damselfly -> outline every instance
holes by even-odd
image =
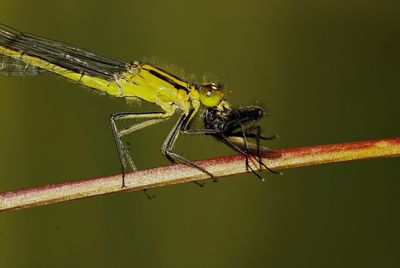
[[[247,157],[245,162],[249,168],[249,157],[253,156],[262,166],[267,167],[262,163],[259,150],[255,153],[250,150],[247,144],[246,137],[255,138],[258,145],[261,138],[260,126],[245,127],[250,121],[254,122],[260,119],[265,112],[260,108],[250,107],[237,109],[233,109],[225,98],[222,84],[212,83],[201,84],[184,80],[150,64],[134,61],[130,63],[125,63],[107,58],[69,44],[56,41],[21,32],[0,24],[0,74],[12,76],[29,76],[36,75],[46,72],[51,72],[74,81],[80,84],[115,97],[124,98],[128,101],[139,99],[158,105],[162,111],[152,112],[125,112],[112,114],[110,119],[112,131],[121,163],[123,177],[121,186],[125,186],[124,174],[128,170],[135,170],[136,166],[130,153],[121,138],[136,131],[161,122],[170,118],[177,110],[181,114],[174,126],[170,131],[161,147],[162,152],[171,162],[181,162],[198,169],[214,178],[212,174],[192,161],[172,151],[174,144],[180,133],[197,134],[202,133],[213,136]],[[118,129],[116,122],[127,119],[138,119],[142,121],[124,129]],[[195,116],[204,115],[204,129],[194,129],[191,124]],[[241,136],[244,142],[242,146],[238,146],[228,140],[228,136]]]

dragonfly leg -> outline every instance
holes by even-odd
[[[132,133],[143,128],[159,123],[169,118],[171,114],[160,112],[124,112],[122,113],[116,113],[111,115],[110,121],[113,135],[116,145],[119,158],[121,163],[122,177],[122,187],[125,187],[125,174],[128,169],[137,170],[133,159],[129,151],[123,143],[121,139],[122,137]],[[135,124],[128,128],[120,130],[117,128],[116,121],[124,120],[127,119],[144,119],[145,121]]]
[[[208,175],[212,178],[214,178],[214,176],[209,172],[192,161],[176,153],[172,152],[172,149],[178,137],[180,132],[186,132],[183,130],[183,126],[187,119],[185,115],[182,115],[178,120],[166,138],[161,148],[161,152],[173,163],[180,162],[197,169]],[[200,186],[201,186],[205,185],[198,182],[194,182]]]

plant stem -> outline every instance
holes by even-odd
[[[180,164],[130,172],[125,175],[126,187],[121,188],[122,174],[60,183],[0,193],[0,211],[32,207],[112,193],[138,190],[179,183],[210,179],[207,175],[197,169]],[[276,150],[279,156],[272,158],[263,158],[264,163],[273,170],[279,170],[298,167],[356,160],[390,157],[400,157],[400,138],[378,140],[338,144],[305,147],[299,148]],[[249,172],[245,165],[244,157],[239,155],[222,157],[199,161],[195,162],[206,169],[217,177],[222,177]],[[251,164],[255,169],[258,165]],[[262,151],[269,151],[263,147]]]

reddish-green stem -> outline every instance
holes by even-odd
[[[196,169],[182,164],[178,164],[144,170],[140,170],[128,173],[125,177],[126,187],[121,189],[122,174],[75,181],[70,181],[62,183],[42,186],[0,193],[0,211],[32,207],[112,193],[145,189],[161,186],[193,181],[209,179],[208,175]],[[263,158],[264,163],[271,169],[279,170],[298,167],[356,160],[400,156],[400,138],[328,145],[314,146],[290,149],[276,150],[281,156],[272,158]],[[243,156],[234,155],[232,156],[222,157],[199,161],[195,162],[206,169],[216,177],[221,177],[248,172]]]

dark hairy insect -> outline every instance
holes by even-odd
[[[260,175],[254,170],[250,164],[250,160],[255,160],[260,165],[260,169],[263,167],[273,173],[278,173],[265,165],[262,161],[262,156],[273,158],[280,155],[276,152],[271,150],[265,151],[266,150],[260,151],[260,140],[268,140],[276,138],[276,136],[266,137],[262,136],[261,131],[261,127],[256,123],[265,116],[265,112],[263,108],[256,106],[248,106],[230,110],[227,109],[222,112],[212,108],[207,109],[204,119],[204,123],[206,128],[214,132],[209,134],[244,156],[246,160],[246,166],[258,177],[262,179]],[[248,139],[255,139],[256,144],[255,148],[248,143]],[[239,142],[235,142],[231,139],[235,137],[241,138]]]
[[[250,164],[250,161],[255,160],[259,165],[261,170],[262,166],[273,173],[278,173],[265,165],[262,161],[262,156],[273,158],[280,156],[277,152],[272,150],[264,151],[266,150],[260,151],[260,140],[268,140],[276,138],[276,134],[270,137],[265,137],[261,135],[261,127],[256,123],[265,116],[265,111],[261,107],[255,106],[248,106],[235,109],[225,109],[222,111],[212,108],[208,108],[205,113],[204,117],[205,135],[211,135],[245,157],[246,161],[246,165],[258,178],[263,179]],[[247,139],[254,139],[256,143],[255,148],[248,143]],[[239,143],[232,141],[233,136],[241,138]]]

